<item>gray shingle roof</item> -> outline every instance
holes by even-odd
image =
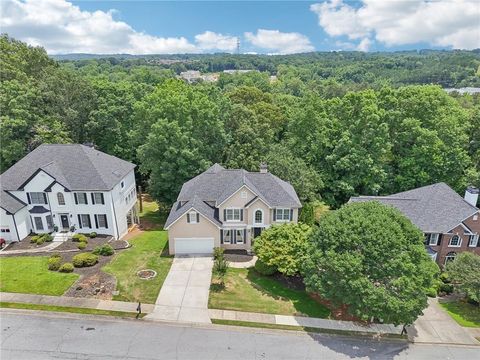
[[[476,213],[479,209],[468,203],[445,183],[435,184],[387,196],[369,196],[351,197],[350,202],[378,201],[384,204],[392,206],[399,210],[424,232],[439,233],[445,233],[453,229],[466,219]]]
[[[178,200],[173,205],[165,224],[165,227],[167,227],[184,214],[190,209],[193,208],[199,212],[212,222],[217,225],[221,225],[221,223],[218,219],[217,209],[209,205],[196,196],[193,199],[181,204]]]
[[[203,202],[208,201],[216,202],[217,206],[226,200],[243,186],[246,185],[260,198],[271,207],[277,207],[300,208],[301,204],[293,187],[288,183],[269,173],[248,172],[242,169],[225,169],[218,164],[214,165],[202,173],[183,184],[182,188],[175,204],[172,209],[165,225],[167,227],[180,216],[184,214],[177,209],[179,202],[188,202],[196,198]]]
[[[29,212],[35,214],[39,214],[49,212],[49,210],[42,206],[34,206],[33,208],[29,210]]]
[[[3,173],[0,178],[1,186],[1,206],[6,210],[14,213],[24,206],[9,194],[4,191],[9,190],[17,190],[40,169],[55,178],[58,183],[70,190],[86,190],[109,191],[124,177],[135,168],[135,165],[87,146],[76,144],[45,144],[39,146]]]

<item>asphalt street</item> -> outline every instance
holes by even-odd
[[[135,320],[128,320],[80,315],[18,311],[5,309],[0,311],[1,339],[1,356],[1,360],[18,359],[153,359],[278,359],[460,359],[465,360],[480,359],[480,347],[445,346],[422,344],[412,344],[396,341],[379,341],[356,338],[302,333],[207,325],[201,326],[192,326]]]

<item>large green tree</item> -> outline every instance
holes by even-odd
[[[456,257],[454,261],[449,262],[446,267],[446,270],[451,280],[454,284],[457,290],[476,302],[480,307],[480,256],[470,252],[463,252]]]
[[[365,320],[380,319],[387,323],[400,324],[412,324],[427,305],[427,289],[431,287],[438,267],[425,252],[422,232],[397,210],[376,202],[348,204],[336,211],[329,212],[320,218],[319,226],[311,236],[311,246],[304,266],[304,281],[308,290],[315,292],[336,305],[346,304],[351,314]]]

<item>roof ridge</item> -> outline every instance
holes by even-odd
[[[107,187],[107,185],[104,178],[102,174],[97,168],[94,161],[93,162],[86,150],[91,151],[97,151],[100,153],[98,150],[79,144],[81,146],[80,147],[90,163],[97,174],[101,180],[106,189]],[[105,153],[103,153],[103,154],[104,154],[111,156]]]

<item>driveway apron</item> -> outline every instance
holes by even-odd
[[[211,278],[212,273],[213,261],[210,256],[192,256],[190,257],[175,257],[170,270],[158,296],[153,313],[149,314],[147,318],[159,320],[174,321],[194,323],[211,323],[208,311],[208,301]]]

